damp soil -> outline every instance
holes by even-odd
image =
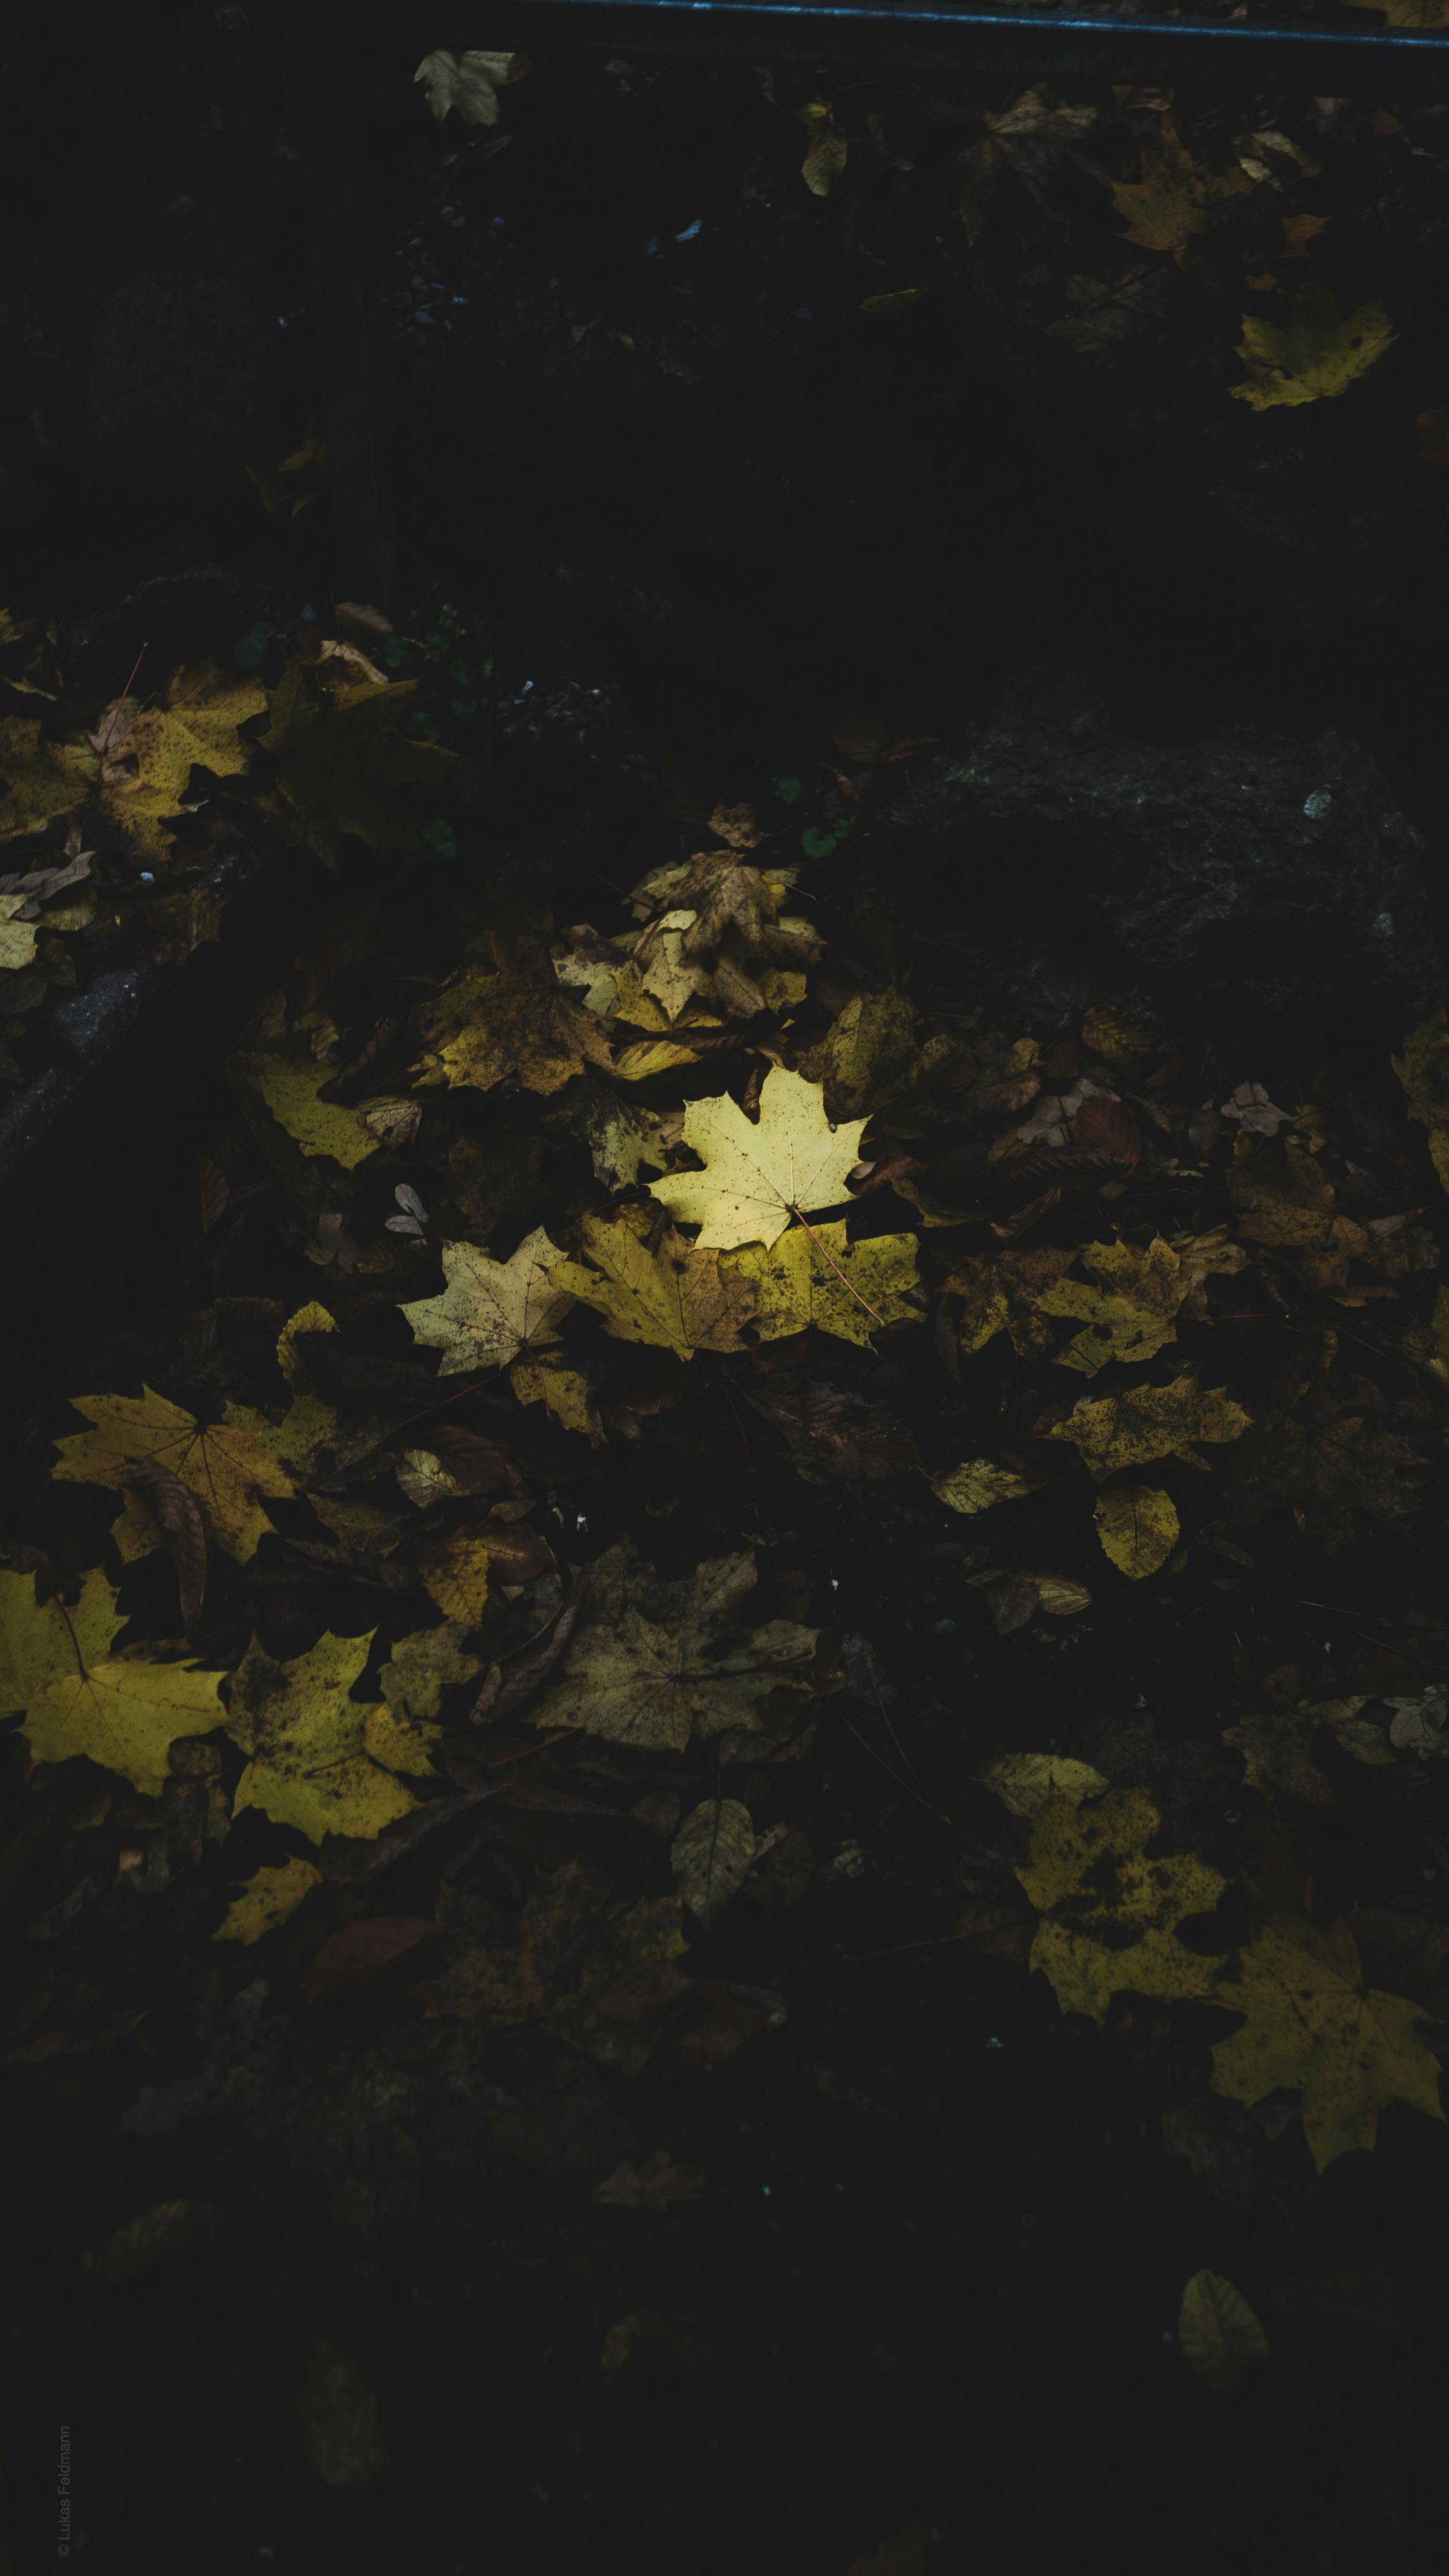
[[[249,2118],[123,2128],[139,2087],[185,2083],[213,2049],[150,1956],[158,2037],[143,2066],[129,2041],[11,2091],[7,2241],[17,2566],[50,2558],[55,2428],[73,2428],[77,2527],[95,2569],[635,2567],[834,2576],[914,2524],[929,2567],[1258,2563],[1323,2576],[1414,2547],[1434,2498],[1449,2267],[1438,2134],[1405,2110],[1317,2182],[1294,2135],[1255,2139],[1251,2189],[1170,2153],[1163,2112],[1206,2084],[1200,2019],[1138,2013],[1110,2036],[1061,2014],[1046,1981],[953,1935],[1001,1816],[974,1776],[985,1748],[1025,1726],[1127,1777],[1171,1776],[1209,1859],[1242,1775],[1219,1742],[1248,1670],[1300,1664],[1309,1696],[1357,1689],[1370,1645],[1441,1594],[1443,1536],[1363,1538],[1330,1568],[1281,1515],[1247,1571],[1198,1555],[1182,1577],[1100,1596],[1090,1619],[998,1637],[962,1580],[966,1551],[920,1478],[807,1487],[726,1418],[709,1453],[570,1456],[554,1490],[597,1549],[627,1531],[668,1571],[756,1542],[776,1583],[869,1644],[880,1683],[771,1786],[772,1812],[847,1865],[793,1908],[736,1907],[695,1944],[690,1968],[784,1995],[789,2015],[708,2076],[658,2064],[625,2082],[533,2033],[500,2037],[480,2078],[531,2110],[522,2150],[481,2142],[466,2105],[416,2095],[398,2118],[408,1981],[309,2011],[285,1971],[263,2004]],[[500,138],[438,132],[415,110],[410,63],[381,56],[366,75],[365,208],[400,632],[455,636],[428,668],[440,721],[478,769],[478,805],[458,848],[570,921],[597,917],[709,809],[801,775],[828,797],[834,723],[865,707],[895,733],[965,744],[1025,660],[1087,661],[1121,729],[1163,743],[1230,726],[1362,742],[1421,832],[1441,932],[1444,787],[1435,749],[1444,503],[1408,427],[1447,381],[1431,331],[1409,332],[1443,279],[1440,126],[1425,124],[1412,157],[1365,129],[1342,159],[1330,254],[1339,293],[1383,293],[1410,343],[1345,401],[1260,417],[1227,400],[1221,334],[1167,322],[1101,371],[1044,337],[1064,268],[1052,222],[971,262],[953,219],[957,138],[911,75],[783,74],[773,123],[748,67],[542,62],[508,93]],[[195,1210],[196,1157],[234,1115],[219,1058],[242,995],[183,1054],[143,1043],[13,1206],[7,1521],[72,1392],[164,1373],[208,1284]],[[240,271],[301,337],[307,318],[279,31],[262,15],[223,9],[123,140],[87,92],[52,234],[33,229],[24,361],[52,419],[85,361],[61,287],[95,300],[92,213],[114,175],[138,257]],[[24,459],[32,593],[81,626],[155,571],[218,560],[289,621],[321,590],[321,531],[261,524],[246,494],[202,492],[184,529],[154,491],[96,524],[80,447]],[[995,1361],[961,1388],[922,1336],[834,1373],[908,1422],[930,1464],[1051,1395]],[[348,2350],[378,2400],[392,2465],[365,2495],[320,2486],[295,2433],[297,2356],[319,2334]],[[1204,2264],[1236,2281],[1272,2323],[1276,2368],[1251,2399],[1211,2401],[1173,2342],[1182,2283]],[[862,893],[927,975],[972,902],[968,854],[927,876],[882,867],[867,846],[842,852],[825,903]],[[879,185],[847,222],[800,187],[795,91],[883,121]],[[86,2265],[137,2209],[208,2198],[225,2214],[215,2241],[115,2294]],[[341,2220],[293,2135],[317,2089],[350,2102],[375,2200],[368,2228]],[[660,2141],[708,2173],[707,2195],[669,2215],[594,2207],[597,2172]],[[1346,1807],[1329,1840],[1325,1902],[1391,1898],[1372,1808]],[[1023,1560],[1089,1575],[1079,1514],[1046,1495],[1020,1506]],[[1315,1076],[1292,1030],[1270,1027],[1251,1056],[1194,1062],[1203,1084]],[[600,2338],[636,2310],[676,2328],[626,2391],[600,2381]],[[1350,994],[1328,1078],[1391,1096],[1381,1055],[1362,1063]],[[23,1949],[37,1897],[19,1804],[11,1939]],[[389,1885],[394,1911],[425,1910],[438,1863]],[[259,1230],[245,1293],[288,1293]],[[76,1847],[49,1827],[39,1864],[63,1890]],[[409,866],[386,899],[427,910],[428,874]],[[923,284],[920,305],[867,316],[864,297]],[[249,44],[248,113],[226,66]]]

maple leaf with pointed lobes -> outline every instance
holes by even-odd
[[[876,1236],[848,1245],[845,1219],[813,1228],[795,1227],[772,1247],[748,1245],[725,1254],[722,1265],[725,1277],[747,1283],[758,1301],[753,1330],[761,1342],[793,1335],[812,1327],[865,1346],[876,1329],[920,1321],[916,1237],[906,1234]]]
[[[586,1215],[581,1231],[586,1264],[562,1261],[550,1272],[550,1286],[599,1310],[612,1336],[671,1349],[684,1360],[700,1349],[734,1352],[744,1348],[739,1329],[754,1314],[755,1296],[750,1282],[726,1273],[719,1253],[699,1250],[672,1226],[662,1226],[648,1211],[634,1207],[607,1218]]]
[[[210,1732],[225,1723],[217,1692],[223,1676],[184,1664],[110,1655],[108,1648],[125,1623],[115,1606],[115,1591],[99,1568],[86,1574],[78,1604],[64,1608],[57,1597],[41,1605],[31,1576],[0,1572],[0,1715],[26,1709],[22,1732],[36,1761],[61,1762],[82,1754],[151,1795],[160,1795],[169,1776],[169,1748],[179,1737]]]
[[[373,1636],[339,1637],[328,1633],[304,1655],[281,1663],[265,1653],[254,1637],[232,1681],[226,1729],[250,1757],[234,1798],[234,1814],[253,1806],[319,1844],[327,1833],[370,1840],[417,1804],[412,1794],[366,1750],[369,1718],[385,1713],[379,1703],[358,1702],[349,1695],[368,1658]]]
[[[460,53],[443,50],[429,51],[414,75],[414,84],[425,84],[429,107],[439,123],[454,109],[465,124],[492,127],[499,118],[498,90],[520,78],[529,67],[524,55],[468,48]]]
[[[211,662],[176,672],[167,683],[161,704],[148,709],[128,697],[106,711],[91,739],[97,758],[102,802],[135,850],[153,860],[168,856],[172,842],[164,824],[178,820],[194,766],[223,778],[247,769],[253,746],[240,738],[240,728],[266,709],[266,693],[255,679],[226,673]]]
[[[1029,1858],[1015,1872],[1041,1917],[1030,1962],[1047,1975],[1064,2010],[1077,2010],[1103,2022],[1114,1995],[1127,1990],[1171,2001],[1214,1994],[1224,1950],[1210,1958],[1185,1947],[1176,1936],[1185,1920],[1214,1911],[1227,1881],[1190,1852],[1148,1859],[1146,1846],[1162,1831],[1161,1813],[1144,1787],[1119,1788],[1081,1808],[1057,1798],[1034,1826]]]
[[[1112,184],[1112,196],[1118,212],[1131,219],[1124,240],[1140,246],[1169,253],[1182,265],[1190,238],[1209,229],[1213,204],[1248,191],[1252,182],[1240,167],[1218,176],[1199,165],[1184,145],[1171,118],[1164,118],[1157,139],[1144,149],[1141,181]]]
[[[1191,1443],[1233,1441],[1251,1426],[1251,1417],[1221,1390],[1200,1391],[1194,1370],[1190,1368],[1165,1387],[1136,1386],[1104,1398],[1079,1401],[1067,1419],[1051,1424],[1045,1436],[1075,1444],[1094,1479],[1100,1483],[1121,1468],[1173,1455],[1201,1468]]]
[[[146,1386],[140,1399],[116,1395],[78,1396],[70,1401],[95,1427],[59,1440],[55,1478],[93,1483],[120,1490],[132,1481],[135,1468],[152,1461],[174,1474],[202,1502],[219,1545],[245,1563],[273,1528],[260,1498],[286,1499],[296,1494],[294,1479],[279,1462],[268,1456],[246,1430],[226,1423],[205,1425]]]
[[[1243,2028],[1214,2046],[1213,2090],[1250,2105],[1281,2088],[1299,2091],[1305,2137],[1319,2173],[1344,2152],[1375,2146],[1379,2112],[1400,2101],[1442,2120],[1436,2056],[1427,2039],[1424,2013],[1406,1998],[1367,1987],[1356,1943],[1343,1921],[1326,1930],[1295,1919],[1269,1921],[1244,1951],[1232,1979],[1219,1986],[1216,2001],[1247,2016]]]
[[[708,1561],[688,1577],[673,1582],[657,1576],[624,1544],[609,1550],[588,1569],[586,1611],[562,1660],[562,1677],[529,1715],[538,1728],[576,1727],[620,1743],[681,1751],[692,1735],[711,1736],[753,1722],[758,1703],[777,1685],[809,1689],[819,1631],[785,1620],[773,1620],[731,1643],[757,1579],[753,1556],[744,1553]]]
[[[327,1048],[337,1035],[330,1023],[320,1023],[315,1030],[297,1030],[259,1058],[255,1071],[256,1088],[271,1115],[307,1157],[329,1157],[350,1172],[378,1150],[379,1141],[360,1110],[322,1099],[322,1093],[335,1078],[337,1067],[328,1061]]]
[[[776,1065],[760,1087],[758,1123],[752,1123],[728,1094],[691,1102],[685,1113],[681,1140],[705,1162],[702,1172],[674,1172],[648,1187],[677,1221],[700,1225],[699,1248],[775,1243],[793,1221],[846,1199],[848,1176],[859,1159],[864,1118],[832,1128],[825,1115],[822,1087]]]
[[[506,1366],[522,1352],[547,1344],[572,1301],[571,1292],[553,1286],[552,1275],[564,1258],[541,1226],[526,1236],[506,1262],[499,1262],[470,1244],[443,1244],[440,1255],[447,1285],[441,1295],[401,1305],[416,1342],[443,1351],[439,1375]]]
[[[559,989],[556,977],[547,983],[528,972],[470,970],[429,1004],[420,1025],[425,1049],[415,1073],[420,1084],[491,1088],[514,1073],[525,1088],[545,1095],[558,1091],[589,1063],[607,1069],[613,1059],[596,1015]]]
[[[444,1976],[421,1990],[427,2016],[453,2015],[494,2027],[515,2027],[536,2019],[553,2035],[622,2072],[637,2072],[650,2056],[658,2038],[657,2028],[616,2018],[607,2011],[612,1992],[631,1971],[668,1967],[688,1946],[681,1928],[679,1896],[642,1900],[620,1911],[611,1884],[598,1869],[574,1860],[541,1879],[525,1903],[515,1929],[507,1936],[463,1943]],[[687,1991],[687,1980],[675,1976],[673,1991]]]

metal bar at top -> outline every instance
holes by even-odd
[[[416,43],[420,49],[529,46],[732,57],[764,62],[784,58],[893,64],[1017,78],[1116,83],[1161,80],[1339,96],[1368,94],[1404,101],[1449,99],[1449,35],[1400,29],[1262,25],[1242,20],[1122,19],[965,10],[865,0],[327,0],[334,33],[343,43]]]

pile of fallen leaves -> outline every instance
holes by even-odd
[[[216,2102],[277,2128],[253,2040],[269,1982],[313,2004],[377,1979],[427,2039],[430,2080],[470,2090],[485,2033],[531,2025],[626,2079],[660,2050],[704,2073],[786,2018],[788,1996],[692,1965],[691,1948],[742,1900],[793,1906],[840,1873],[779,1796],[875,1675],[847,1605],[773,1562],[767,1494],[886,1487],[961,1560],[961,1614],[1018,1653],[1035,1621],[1073,1622],[1214,1559],[1250,1566],[1258,1526],[1293,1528],[1331,1560],[1374,1526],[1403,1533],[1436,1504],[1449,1425],[1449,1293],[1436,1281],[1449,1130],[1449,1033],[1443,1017],[1409,1034],[1395,1066],[1407,1114],[1387,1136],[1352,1099],[1278,1104],[1250,1077],[1221,1099],[1184,1100],[1177,1057],[1109,1002],[1048,1048],[968,1019],[922,1021],[907,990],[820,933],[795,830],[717,808],[707,843],[643,878],[619,927],[557,926],[463,867],[409,918],[343,879],[324,946],[262,1003],[232,1065],[240,1122],[208,1168],[211,1286],[161,1383],[80,1390],[45,1419],[54,1460],[0,1573],[0,1696],[44,1874],[8,2057],[36,2075],[98,2051],[167,2055],[173,2008],[145,1986],[163,1949],[201,1981],[214,2041],[202,2070],[140,2088],[129,2121],[146,2134]],[[958,1936],[1044,1972],[1067,2013],[1207,2012],[1213,2092],[1246,2106],[1285,2095],[1318,2168],[1373,2139],[1390,2103],[1437,2118],[1445,1940],[1419,1888],[1372,1915],[1372,1970],[1350,1919],[1322,1915],[1298,1826],[1361,1794],[1382,1846],[1443,1850],[1449,1635],[1424,1602],[1361,1690],[1314,1700],[1286,1674],[1243,1678],[1243,1707],[1208,1758],[1235,1801],[1205,1847],[1188,1774],[1116,1777],[1039,1721],[1008,1738],[964,1686],[959,1718],[982,1808]],[[721,1548],[668,1495],[682,1461],[706,1498],[720,1445],[742,1446],[760,1495],[758,1529]],[[294,2152],[322,2167],[338,2213],[377,2225],[387,2202],[334,2115]],[[859,1365],[894,1351],[921,1390],[912,1421],[862,1384]],[[503,1858],[486,1895],[450,1867],[485,1818]],[[351,705],[314,711],[305,758],[321,773]],[[282,796],[301,673],[268,735]],[[1068,1533],[1069,1565],[1043,1563],[1038,1529]],[[868,828],[870,770],[851,787]]]
[[[456,756],[434,740],[415,705],[418,680],[391,678],[348,636],[323,637],[315,621],[242,640],[243,671],[211,662],[172,672],[160,689],[124,693],[102,706],[79,698],[67,684],[56,628],[0,615],[0,1082],[0,1087],[29,1077],[46,1062],[46,1004],[121,958],[169,968],[218,936],[240,859],[265,846],[307,851],[332,866],[342,835],[376,848],[413,849],[430,829],[427,799],[453,772]],[[355,610],[351,622],[374,644],[392,631],[378,612]]]

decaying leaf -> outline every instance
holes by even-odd
[[[1315,280],[1290,299],[1282,323],[1255,316],[1243,316],[1243,337],[1237,349],[1248,371],[1246,383],[1231,388],[1232,395],[1258,410],[1339,395],[1364,374],[1397,336],[1381,303],[1376,297],[1343,316],[1322,284]]]
[[[743,1608],[757,1580],[752,1554],[731,1555],[702,1564],[693,1576],[672,1582],[654,1575],[624,1545],[610,1550],[589,1568],[585,1608],[556,1681],[530,1714],[539,1729],[574,1727],[626,1744],[679,1751],[694,1734],[710,1736],[751,1723],[760,1702],[775,1687],[809,1688],[818,1631],[779,1618],[746,1633]]]
[[[350,1694],[369,1656],[371,1635],[348,1638],[325,1634],[309,1652],[285,1662],[274,1661],[253,1638],[232,1681],[226,1726],[250,1759],[235,1793],[234,1813],[255,1807],[319,1844],[329,1832],[369,1840],[417,1803],[391,1771],[372,1758],[367,1749],[367,1723],[379,1704],[358,1702]]]
[[[1106,1776],[1084,1761],[1051,1753],[1019,1753],[1001,1755],[987,1765],[981,1779],[1012,1813],[1033,1818],[1046,1814],[1055,1798],[1076,1806],[1106,1790],[1110,1784]]]
[[[1093,1376],[1109,1361],[1146,1361],[1175,1336],[1174,1318],[1186,1288],[1180,1258],[1162,1238],[1156,1236],[1145,1249],[1122,1240],[1083,1246],[1077,1257],[1091,1276],[1091,1285],[1066,1278],[1055,1279],[1035,1297],[1038,1314],[1083,1319],[1084,1329],[1052,1354],[1057,1363]]]
[[[965,1460],[959,1466],[931,1477],[932,1491],[955,1512],[974,1514],[986,1511],[1005,1501],[1019,1499],[1039,1490],[1042,1482],[983,1458]]]
[[[497,123],[499,115],[498,90],[521,76],[528,63],[519,54],[468,49],[460,53],[441,50],[429,51],[413,77],[415,82],[425,84],[428,104],[439,123],[454,109],[464,124],[491,127]]]
[[[1104,2021],[1114,1995],[1127,1990],[1173,2001],[1215,1993],[1224,1953],[1210,1955],[1185,1947],[1178,1936],[1186,1921],[1213,1913],[1226,1883],[1220,1874],[1190,1852],[1149,1858],[1148,1847],[1162,1831],[1162,1814],[1146,1789],[1130,1787],[1114,1790],[1079,1807],[1059,1798],[1048,1805],[1034,1827],[1029,1858],[1015,1872],[1041,1919],[1032,1949],[1030,1965],[1048,1975],[1062,2007]]]
[[[1167,1386],[1135,1386],[1104,1398],[1079,1401],[1067,1419],[1051,1425],[1046,1436],[1075,1445],[1092,1475],[1099,1483],[1126,1467],[1174,1455],[1199,1466],[1191,1442],[1224,1442],[1238,1438],[1250,1425],[1250,1416],[1221,1389],[1200,1391],[1194,1369],[1187,1369]]]
[[[1268,2342],[1263,2327],[1247,2301],[1231,2282],[1210,2270],[1200,2270],[1187,2284],[1182,2295],[1177,2328],[1179,2347],[1193,2370],[1210,2386],[1226,2393],[1235,2389],[1244,2371],[1268,2359]]]
[[[1250,2105],[1279,2088],[1299,2091],[1306,2142],[1320,2173],[1342,2153],[1375,2145],[1379,2112],[1400,2101],[1442,2120],[1437,2059],[1425,2036],[1424,2013],[1406,1998],[1367,1987],[1353,1934],[1343,1921],[1326,1930],[1300,1920],[1274,1920],[1260,1929],[1215,1997],[1224,2007],[1245,2013],[1244,2027],[1214,2046],[1213,2089]]]
[[[552,1095],[590,1065],[608,1067],[613,1059],[597,1018],[550,981],[525,973],[470,971],[441,993],[421,1017],[424,1051],[415,1077],[423,1085],[469,1086],[487,1091],[513,1073],[528,1091]]]
[[[263,1450],[247,1430],[220,1422],[205,1425],[146,1386],[140,1398],[101,1394],[70,1399],[94,1427],[59,1440],[55,1477],[124,1489],[154,1464],[178,1478],[205,1508],[212,1531],[223,1548],[246,1563],[272,1528],[261,1498],[290,1498],[296,1490],[292,1476]]]
[[[817,1226],[797,1225],[770,1246],[747,1244],[722,1256],[722,1275],[733,1284],[748,1287],[756,1301],[751,1336],[763,1342],[814,1328],[864,1346],[875,1331],[920,1320],[916,1237],[908,1234],[879,1235],[849,1244],[845,1219]]]
[[[671,1863],[682,1900],[702,1924],[708,1927],[745,1882],[756,1856],[757,1838],[748,1809],[734,1799],[706,1799],[693,1809],[681,1825],[671,1845]]]
[[[1131,1579],[1140,1580],[1159,1570],[1172,1554],[1179,1537],[1179,1519],[1171,1497],[1160,1488],[1126,1482],[1106,1487],[1096,1502],[1094,1514],[1102,1547],[1113,1564]]]

